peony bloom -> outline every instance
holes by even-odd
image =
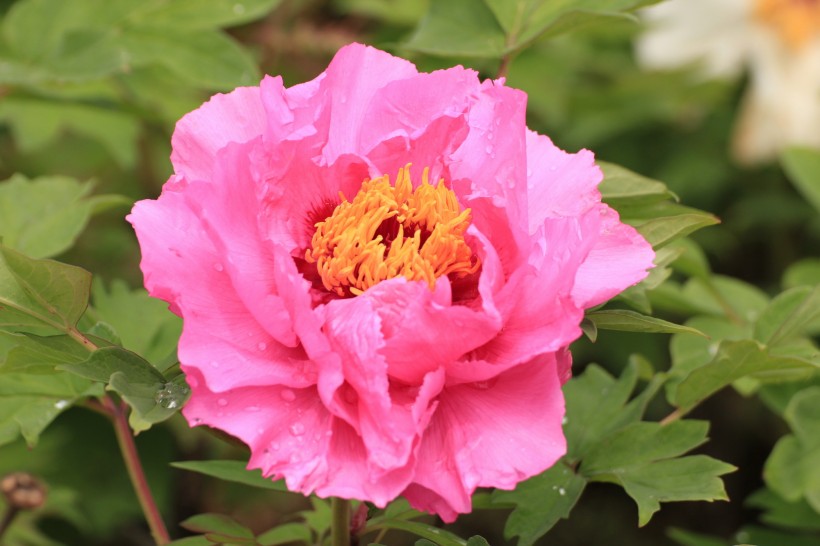
[[[371,501],[380,507],[402,494],[415,506],[451,520],[471,508],[470,494],[479,486],[509,488],[547,468],[565,453],[561,384],[570,376],[569,344],[579,336],[582,313],[644,278],[654,256],[648,244],[601,201],[596,186],[602,177],[589,151],[567,154],[525,126],[525,94],[460,67],[420,74],[412,63],[355,43],[340,50],[324,73],[307,83],[285,89],[279,76],[214,98],[179,121],[172,140],[174,173],[158,199],[137,202],[130,217],[142,249],[146,288],[185,320],[178,354],[193,393],[183,413],[191,425],[206,424],[243,440],[251,449],[249,467],[285,481],[290,490]]]
[[[692,63],[700,63],[702,72],[707,77],[736,77],[747,67],[750,73],[749,87],[744,98],[733,141],[733,151],[738,160],[746,163],[773,159],[782,148],[792,145],[820,146],[820,7],[819,0],[670,0],[644,11],[650,29],[637,41],[638,60],[645,66],[658,69],[675,68]]]

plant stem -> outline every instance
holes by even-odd
[[[116,435],[128,473],[154,540],[158,546],[162,546],[170,542],[170,538],[149,487],[139,457],[131,430],[126,418],[124,405],[117,405],[110,397],[106,396],[102,400],[103,406],[107,409],[114,426]]]
[[[331,530],[332,546],[350,546],[350,502],[346,499],[332,497],[331,502],[332,517],[331,524]]]
[[[9,505],[7,508],[0,524],[0,540],[8,529],[16,516],[19,512],[19,510],[16,506]]]

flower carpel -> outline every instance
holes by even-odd
[[[424,280],[432,290],[438,277],[449,275],[459,278],[476,272],[481,264],[463,237],[471,221],[471,209],[461,210],[456,196],[441,180],[434,186],[428,182],[429,169],[424,170],[421,184],[413,190],[408,165],[399,170],[394,186],[387,175],[365,180],[356,196],[349,202],[342,194],[342,201],[328,218],[318,223],[304,259],[315,264],[324,288],[342,297],[358,295],[379,282],[399,276],[412,280]]]

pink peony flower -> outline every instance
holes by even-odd
[[[602,177],[589,151],[567,154],[525,126],[526,94],[461,67],[420,74],[412,63],[355,43],[340,50],[325,72],[310,82],[285,89],[281,78],[266,77],[259,85],[216,96],[180,121],[173,136],[173,174],[158,199],[137,202],[130,217],[141,246],[146,288],[185,320],[178,354],[193,394],[183,413],[191,425],[207,424],[237,437],[251,448],[250,468],[261,468],[265,476],[284,477],[290,490],[371,501],[381,507],[399,495],[448,521],[471,509],[470,494],[478,487],[513,488],[518,482],[545,470],[564,454],[562,383],[570,376],[569,344],[578,337],[584,311],[644,278],[654,256],[648,244],[601,201],[596,187]]]

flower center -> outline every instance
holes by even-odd
[[[820,36],[820,0],[755,0],[754,14],[757,19],[771,26],[791,49],[795,50],[800,48],[815,36]]]
[[[478,270],[480,263],[463,238],[471,220],[471,209],[460,210],[456,195],[440,180],[435,187],[428,182],[428,168],[424,169],[421,184],[413,191],[408,165],[398,171],[395,185],[391,185],[387,175],[364,181],[360,190],[350,203],[343,194],[342,201],[328,218],[318,223],[305,257],[308,262],[315,263],[324,287],[342,297],[359,294],[381,281],[400,276],[413,280],[425,281],[432,290],[437,278],[444,275],[466,276]]]

